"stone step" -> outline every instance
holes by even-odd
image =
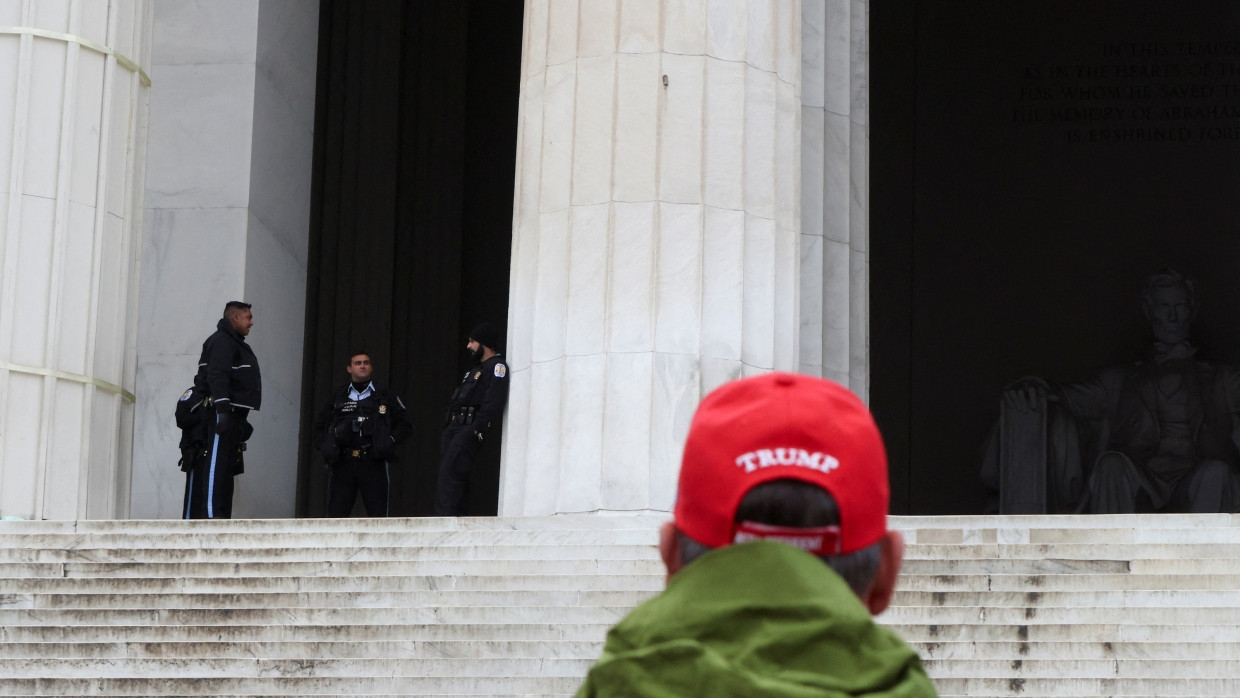
[[[602,642],[613,621],[588,623],[556,622],[554,618],[543,622],[454,623],[426,622],[367,624],[305,624],[299,618],[284,623],[268,625],[260,624],[233,625],[176,623],[172,624],[146,623],[135,625],[114,624],[38,625],[18,625],[0,626],[0,643],[96,643],[119,642],[151,643],[222,642],[235,643],[380,641],[385,642],[468,642],[480,639],[496,642],[527,641]]]
[[[1096,574],[1088,575],[1066,574],[978,574],[944,575],[902,574],[898,582],[899,591],[1070,591],[1088,589],[1103,591],[1120,590],[1185,590],[1194,589],[1223,590],[1240,588],[1240,578],[1233,574]]]
[[[648,531],[591,531],[585,536],[572,531],[540,536],[527,532],[502,532],[490,537],[484,532],[472,531],[465,533],[423,534],[383,533],[352,536],[343,533],[308,536],[268,535],[218,537],[207,533],[182,536],[151,537],[129,540],[122,534],[98,536],[72,536],[59,541],[40,536],[12,536],[0,541],[0,562],[68,562],[121,560],[144,561],[191,561],[302,560],[311,559],[338,560],[401,559],[393,554],[404,550],[404,559],[485,558],[507,559],[543,556],[587,558],[593,553],[637,559],[657,557],[657,544]],[[906,546],[906,561],[935,560],[1075,560],[1084,561],[1127,560],[1240,559],[1240,542],[1222,543],[1187,541],[1160,543],[991,543],[975,544],[919,543]]]
[[[302,535],[310,530],[319,532],[448,531],[527,531],[542,532],[558,530],[634,530],[657,534],[658,527],[671,517],[665,513],[626,513],[613,515],[588,514],[522,517],[469,517],[357,518],[188,520],[170,519],[148,520],[50,520],[46,521],[0,520],[0,533],[36,534],[40,533],[67,534],[123,533],[127,535],[176,535],[199,532],[227,535],[233,533],[280,533]]]
[[[0,521],[0,533],[13,532],[89,533],[123,531],[135,534],[183,530],[199,528],[213,531],[278,532],[304,533],[308,526],[319,531],[464,530],[632,529],[654,531],[671,517],[665,512],[625,512],[614,514],[568,514],[528,517],[454,517],[315,519],[242,519],[206,521],[154,520]],[[1229,529],[1240,526],[1240,514],[1116,514],[1109,515],[960,515],[888,516],[888,526],[906,532],[949,529],[965,531],[1026,531],[1050,529],[1114,530]]]
[[[1155,696],[1166,698],[1201,698],[1207,696],[1240,696],[1240,679],[1232,677],[1216,678],[1082,678],[1062,676],[1057,678],[1025,678],[1021,677],[993,678],[945,678],[933,680],[940,698],[950,698],[958,696],[1018,696],[1023,698],[1080,697],[1097,698],[1102,695],[1109,698],[1148,697]]]
[[[252,577],[371,576],[503,575],[557,574],[650,575],[662,577],[665,573],[662,563],[656,558],[642,559],[455,560],[381,560],[363,561],[337,560],[221,562],[140,562],[0,563],[0,577],[77,577],[81,578],[210,577],[248,576]]]
[[[630,517],[571,516],[540,519],[381,519],[196,522],[0,522],[0,695],[98,693],[118,695],[569,695],[575,690],[612,624],[663,586],[663,570],[654,544],[665,513]],[[1240,676],[1240,519],[1232,515],[1078,517],[891,517],[910,545],[894,607],[878,618],[921,650],[941,695],[1233,695]]]
[[[1105,559],[1088,560],[1059,558],[1033,559],[905,559],[901,574],[932,575],[987,574],[1046,575],[1076,574],[1080,575],[1113,574],[1157,575],[1164,574],[1229,574],[1240,570],[1240,559],[1229,558],[1201,559],[1188,557],[1163,559],[1122,559],[1112,556]]]
[[[482,590],[291,592],[252,591],[241,593],[190,592],[156,593],[0,594],[0,609],[72,609],[76,610],[163,609],[188,609],[355,608],[400,608],[490,606],[519,608],[534,606],[612,607],[621,606],[632,607],[651,597],[654,592],[619,590],[574,590],[564,588],[551,590],[507,590],[502,592]]]
[[[41,577],[0,578],[0,594],[189,593],[216,593],[258,591],[274,593],[341,591],[395,592],[429,590],[515,591],[564,590],[587,591],[659,591],[664,587],[665,577],[652,571],[649,575],[561,574],[496,575],[492,574],[415,576],[397,575],[343,576],[283,576],[265,577],[247,576],[225,577]]]
[[[104,659],[88,658],[63,659],[43,658],[36,662],[25,659],[0,659],[0,674],[7,680],[29,678],[45,679],[87,679],[125,673],[152,679],[163,678],[228,679],[244,677],[260,678],[407,677],[473,678],[482,677],[532,678],[565,677],[579,678],[584,676],[594,659],[535,657],[463,658],[420,657],[407,659],[393,658],[334,658],[312,659],[224,658],[198,657],[189,659],[157,657],[151,658]]]
[[[983,574],[1022,574],[1027,575],[1050,574],[1124,574],[1131,571],[1131,562],[1127,560],[1104,559],[1098,560],[1082,560],[1055,558],[1051,559],[956,559],[949,557],[940,559],[906,558],[902,566],[901,574],[938,575]],[[1159,573],[1147,569],[1146,573]],[[1158,561],[1166,565],[1166,561]]]
[[[1240,528],[1229,527],[1171,528],[1154,527],[1122,528],[1021,528],[915,529],[903,531],[907,543],[914,545],[936,544],[967,545],[1000,544],[1007,545],[1052,544],[1097,544],[1112,545],[1177,544],[1186,543],[1194,545],[1240,543]]]
[[[581,682],[580,676],[510,676],[506,677],[474,676],[355,676],[342,677],[271,677],[259,678],[213,677],[209,679],[174,677],[74,678],[70,679],[36,678],[7,679],[0,683],[0,696],[57,696],[80,695],[139,696],[357,696],[418,696],[423,698],[437,696],[572,696]]]
[[[9,609],[213,609],[273,608],[278,607],[351,608],[408,608],[428,606],[608,606],[635,605],[651,597],[658,590],[581,590],[565,585],[557,589],[458,590],[422,590],[316,591],[282,592],[258,588],[235,592],[189,591],[129,593],[117,592],[91,593],[0,593],[0,608]],[[1240,593],[1234,590],[1171,590],[1026,592],[940,591],[925,592],[897,591],[894,601],[897,606],[981,608],[1045,608],[1066,607],[1083,609],[1081,620],[1088,621],[1094,608],[1240,608]]]
[[[123,641],[97,642],[79,641],[54,643],[34,642],[0,642],[0,659],[33,659],[37,660],[100,659],[126,660],[143,659],[315,659],[386,658],[399,659],[448,658],[473,658],[486,659],[524,657],[595,660],[601,652],[602,634],[594,632],[589,640],[505,640],[489,638],[451,641],[391,640],[362,641],[196,641]]]
[[[940,642],[908,642],[924,659],[947,660],[1058,660],[1062,659],[1085,660],[1110,660],[1114,659],[1135,660],[1155,659],[1172,660],[1235,660],[1240,657],[1240,640],[1231,642],[1221,641],[1175,642],[1155,641],[1145,642],[1083,641],[1029,642],[968,640]]]
[[[906,547],[906,560],[1006,560],[1010,559],[1023,560],[1063,559],[1072,560],[1181,560],[1187,558],[1205,559],[1220,558],[1232,559],[1240,558],[1240,543],[1215,544],[1188,541],[1179,543],[1155,543],[1151,544],[1131,543],[1021,543],[949,544],[914,544]]]
[[[1049,623],[1002,623],[996,622],[938,623],[938,618],[929,616],[904,623],[892,621],[890,609],[878,619],[909,642],[936,642],[959,641],[992,642],[1077,642],[1088,643],[1111,642],[1240,642],[1240,627],[1227,624],[1160,623],[1138,624],[1069,622]]]
[[[421,548],[466,546],[483,549],[497,547],[555,545],[626,545],[657,546],[657,531],[634,529],[530,530],[491,530],[468,529],[459,531],[316,531],[313,536],[286,532],[262,533],[198,531],[189,532],[165,531],[139,535],[123,532],[88,534],[36,534],[0,533],[0,549],[23,548],[45,550],[88,551],[103,549],[119,550],[178,549],[231,550],[308,548],[317,549],[344,548]]]
[[[1221,626],[1240,622],[1240,607],[1200,607],[1186,608],[1164,607],[1079,607],[1067,606],[1026,608],[990,606],[972,608],[948,606],[893,606],[883,614],[885,622],[907,624],[932,622],[938,625],[965,624],[984,622],[988,624],[1015,625],[1041,623],[1060,624],[1073,622],[1095,624],[1197,624]]]
[[[1139,528],[1162,529],[1181,528],[1185,529],[1226,528],[1240,526],[1240,514],[1163,514],[1098,514],[1076,515],[956,515],[890,516],[888,520],[890,527],[902,530],[941,529],[957,529],[969,531],[995,529],[1027,530],[1046,529],[1126,529]]]
[[[1068,676],[1079,678],[1178,679],[1191,679],[1203,677],[1240,676],[1240,659],[1173,659],[1151,658],[1129,659],[1112,658],[1104,659],[953,659],[949,660],[927,659],[923,661],[928,675],[935,680],[955,678],[1044,679]]]
[[[1084,588],[1072,591],[919,591],[897,590],[894,602],[898,605],[921,607],[933,606],[977,608],[982,607],[1031,607],[1035,608],[1070,607],[1082,609],[1084,620],[1088,620],[1088,613],[1097,608],[1129,607],[1133,608],[1198,607],[1240,607],[1240,590],[1233,588],[1220,590],[1098,590]],[[1240,584],[1238,578],[1233,584]]]
[[[129,562],[134,563],[157,562],[220,562],[243,563],[257,561],[312,562],[356,561],[487,560],[521,560],[538,561],[559,559],[594,560],[603,559],[636,560],[646,559],[657,560],[657,549],[651,545],[546,543],[541,545],[404,547],[400,546],[366,547],[231,548],[213,549],[191,548],[78,548],[72,549],[20,548],[0,549],[0,562]]]
[[[312,625],[373,625],[382,623],[417,624],[436,622],[473,624],[546,622],[569,623],[614,623],[629,611],[631,606],[555,606],[500,607],[485,606],[351,609],[341,608],[192,609],[123,609],[107,610],[85,609],[0,609],[0,626],[51,625],[122,625],[127,626],[147,624],[163,625],[184,623],[192,625],[279,624],[295,620]]]

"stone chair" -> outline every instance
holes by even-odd
[[[989,494],[987,513],[1010,514],[1079,514],[1084,506],[1085,484],[1089,469],[1104,449],[1109,433],[1107,420],[1077,420],[1066,409],[1042,395],[1031,411],[1013,408],[1001,399],[999,419],[987,440],[984,450],[981,479]]]

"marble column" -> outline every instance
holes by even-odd
[[[563,512],[668,510],[673,501],[680,452],[688,422],[702,395],[729,379],[776,369],[797,370],[799,301],[801,6],[794,0],[527,0],[523,46],[508,352],[513,374],[505,426],[499,514],[542,515]]]
[[[0,515],[40,519],[110,518],[128,515],[135,374],[136,267],[142,208],[142,169],[147,107],[151,3],[144,0],[21,0],[0,5],[0,226]]]
[[[868,0],[817,0],[803,3],[802,117],[801,296],[800,371],[838,381],[865,398],[868,387]]]

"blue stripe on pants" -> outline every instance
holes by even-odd
[[[208,478],[207,501],[206,500],[207,512],[207,518],[214,518],[213,503],[213,495],[215,479],[215,471],[219,448],[219,440],[218,427],[220,420],[220,416],[217,412],[217,427],[212,448],[212,455],[209,469]]]

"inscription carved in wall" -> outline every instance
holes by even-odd
[[[1103,43],[1094,61],[1024,66],[1017,80],[1011,116],[1013,122],[1031,128],[1047,129],[1060,141],[1082,144],[1105,144],[1174,143],[1240,141],[1240,41]]]

